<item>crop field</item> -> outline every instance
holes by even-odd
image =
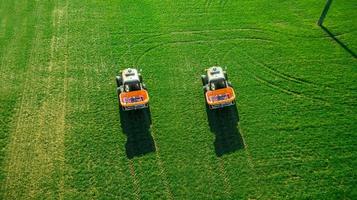
[[[313,0],[286,1],[276,0],[124,0],[52,0],[48,1],[28,0],[0,0],[0,199],[258,199],[357,199],[357,193],[357,20],[357,1],[351,0],[334,1],[322,27],[315,25],[326,2]],[[140,67],[150,95],[150,111],[119,112],[115,76],[126,67]],[[211,111],[206,109],[200,76],[205,69],[215,65],[225,67],[237,94],[237,106]]]

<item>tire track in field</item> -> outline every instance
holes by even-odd
[[[69,52],[69,48],[68,44],[69,40],[69,13],[68,15],[69,4],[68,0],[66,0],[65,5],[65,34],[65,41],[64,64],[64,68],[63,89],[63,94],[62,107],[60,115],[60,123],[59,134],[57,134],[62,136],[63,137],[59,137],[60,141],[60,147],[61,151],[59,156],[60,160],[60,169],[61,177],[59,183],[59,199],[64,199],[65,191],[65,181],[64,177],[65,165],[65,143],[64,143],[66,127],[67,103],[68,99],[68,87],[69,83],[68,76],[68,69],[69,57],[68,59]]]
[[[16,66],[16,59],[18,59],[13,56],[17,56],[15,51],[17,46],[17,42],[21,40],[22,37],[25,37],[28,27],[29,20],[26,18],[19,22],[19,24],[12,24],[16,27],[12,28],[19,34],[13,35],[15,36],[11,35],[10,40],[6,42],[4,46],[0,50],[4,50],[0,55],[1,61],[0,66],[0,74],[1,78],[0,81],[0,85],[3,87],[2,90],[6,90],[9,84],[14,78],[13,74],[6,71]],[[29,100],[25,101],[25,96],[26,92],[31,91],[32,88],[28,86],[32,80],[27,78],[22,77],[32,77],[32,72],[33,68],[31,66],[23,73],[21,78],[17,76],[17,80],[23,80],[24,84],[22,90],[20,90],[21,94],[19,96],[19,100],[16,107],[14,111],[18,110],[13,116],[14,122],[14,126],[18,128],[21,116],[19,116],[19,113],[23,112],[25,105]],[[7,180],[7,176],[1,183],[1,190],[5,196],[9,186],[6,184]],[[32,43],[38,42],[36,34],[31,40],[32,45],[30,47],[30,54],[33,55],[33,50],[34,44]],[[6,161],[6,157],[4,160],[4,168],[4,172],[8,171],[8,167]],[[17,7],[15,12],[21,12],[18,10],[22,7]],[[9,154],[9,144],[7,151],[5,155]],[[9,133],[9,140],[11,140],[12,135]],[[28,61],[31,56],[26,60]]]
[[[222,10],[223,9],[227,6],[225,5],[230,1],[228,0],[220,0],[220,4]]]
[[[156,32],[148,33],[152,36],[144,37],[133,43],[132,42],[132,47],[142,44],[145,44],[145,41],[152,39],[158,38],[159,39],[162,37],[166,36],[181,35],[197,35],[207,37],[209,36],[203,35],[205,33],[211,34],[209,33],[214,33],[216,32],[221,34],[225,33],[243,31],[249,31],[264,32],[260,29],[256,28],[232,28],[230,29],[214,29],[196,30],[192,30],[176,31],[172,31],[164,33],[154,33]],[[134,33],[129,33],[129,32],[126,34],[131,35],[136,34]],[[139,34],[142,35],[144,34]]]
[[[257,187],[259,187],[261,183],[260,184],[259,178],[258,171],[257,173],[256,165],[254,163],[253,157],[250,151],[250,149],[248,143],[246,141],[244,132],[241,126],[240,122],[238,122],[238,128],[241,135],[242,136],[243,144],[245,148],[245,155],[247,156],[247,160],[251,173],[252,174],[253,174],[254,181]],[[261,195],[262,194],[258,195],[261,196]]]
[[[36,135],[35,145],[37,154],[38,164],[38,168],[43,170],[35,169],[31,179],[44,179],[44,177],[50,177],[56,172],[60,174],[59,178],[54,182],[58,191],[59,198],[63,199],[64,187],[63,171],[64,169],[64,145],[65,123],[67,94],[67,68],[68,64],[67,51],[68,38],[67,15],[68,5],[61,6],[57,5],[53,12],[53,25],[54,33],[51,40],[51,58],[47,73],[48,78],[47,85],[47,90],[45,94],[46,98],[40,108],[39,121],[39,130]],[[55,115],[51,110],[56,110]],[[59,74],[64,72],[63,76]],[[40,190],[38,187],[35,191]]]
[[[160,32],[153,32],[155,31],[149,32],[127,32],[125,28],[123,32],[118,33],[118,35],[129,35],[139,35],[137,36],[149,35],[149,36],[141,38],[131,44],[136,45],[143,43],[148,40],[165,36],[177,35],[184,34],[195,34],[212,33],[216,32],[221,34],[225,33],[243,31],[251,31],[260,32],[262,33],[267,30],[261,28],[253,27],[243,27],[241,28],[215,29],[210,29],[210,28],[202,30],[180,30],[176,31]]]
[[[133,48],[139,45],[148,44],[166,44],[163,42],[144,42],[151,39],[155,39],[159,40],[161,38],[165,36],[172,36],[179,35],[177,36],[188,35],[197,35],[204,38],[219,41],[224,41],[229,40],[240,39],[244,40],[245,39],[250,40],[248,39],[255,40],[265,40],[269,42],[276,42],[270,39],[268,39],[255,37],[242,37],[223,39],[219,39],[215,37],[209,36],[204,34],[218,33],[220,34],[232,32],[251,31],[259,32],[263,32],[263,30],[258,28],[233,28],[229,29],[213,29],[197,30],[177,31],[173,31],[165,33],[148,33],[153,35],[146,37],[142,38],[137,41],[132,43],[131,48]],[[172,43],[179,42],[181,41],[169,41],[165,43]],[[137,34],[139,33],[126,33],[129,35]],[[210,42],[209,40],[204,40],[200,42]],[[201,41],[199,40],[192,40],[191,42],[197,41],[199,42]]]
[[[311,86],[317,88],[320,86],[316,84],[309,81],[294,77],[290,75],[285,74],[268,66],[268,65],[264,63],[259,61],[248,54],[244,52],[240,51],[240,53],[244,54],[245,56],[264,69],[263,73],[278,77],[288,81],[300,84],[310,85]],[[253,77],[259,82],[267,86],[290,95],[301,97],[325,103],[327,103],[328,102],[324,99],[319,97],[309,96],[306,95],[300,92],[295,91],[290,89],[286,89],[277,84],[276,84],[261,77],[257,75],[253,72],[250,70],[243,67],[241,68],[244,70]],[[225,59],[230,53],[238,48],[237,44],[233,44],[233,47],[225,53],[222,60],[224,61]]]
[[[0,38],[3,38],[5,35],[7,28],[7,16],[5,16],[0,22]]]
[[[252,73],[253,72],[247,72],[252,76],[259,82],[263,84],[264,85],[266,85],[277,90],[285,93],[290,95],[294,95],[299,97],[303,97],[303,95],[301,93],[293,91],[294,90],[285,89],[277,84],[272,83],[272,82],[265,79]]]
[[[132,179],[133,184],[134,188],[135,199],[137,200],[142,198],[140,196],[141,192],[140,187],[136,174],[134,165],[132,160],[129,160],[129,168]]]
[[[247,69],[252,76],[258,81],[272,88],[274,88],[288,94],[313,100],[325,103],[329,103],[324,99],[319,97],[305,95],[304,93],[295,91],[293,90],[284,88],[281,86],[256,75],[252,72]],[[245,54],[248,58],[264,68],[266,70],[265,73],[269,73],[274,76],[284,79],[284,80],[294,82],[300,84],[304,84],[309,85],[315,88],[319,88],[319,86],[311,82],[302,79],[296,78],[292,76],[286,75],[265,65],[265,64],[260,62],[246,53]]]
[[[270,63],[266,63],[266,65],[281,64],[293,65],[294,64],[313,63],[328,63],[335,62],[336,65],[338,63],[336,62],[345,61],[345,59],[340,59],[332,58],[330,59],[325,59],[323,60],[319,59],[301,60],[293,60],[278,62]],[[341,89],[338,89],[322,83],[315,83],[310,81],[306,81],[308,82],[317,89],[326,89],[331,90],[337,93],[343,94],[346,91],[341,91]],[[350,89],[346,88],[344,89],[348,90]]]
[[[20,188],[23,189],[30,181],[23,177],[28,170],[23,164],[22,158],[30,156],[26,151],[29,145],[25,142],[29,139],[25,136],[21,136],[21,133],[28,128],[34,128],[30,125],[32,125],[34,121],[34,117],[30,115],[29,107],[33,104],[35,97],[29,95],[26,93],[31,93],[35,90],[29,86],[34,84],[33,78],[35,74],[34,66],[30,66],[26,74],[28,78],[25,82],[28,86],[24,88],[23,92],[22,92],[20,104],[17,112],[15,116],[15,130],[10,135],[10,141],[7,147],[8,151],[7,150],[6,160],[7,162],[5,167],[6,175],[5,184],[3,185],[4,189],[4,195],[5,199],[14,199],[18,197],[22,197],[23,194],[18,194],[16,190]],[[23,185],[18,184],[18,181],[22,183]]]
[[[246,69],[243,69],[248,73],[261,84],[277,90],[287,94],[290,95],[313,100],[325,103],[327,103],[327,101],[321,98],[312,96],[308,96],[300,92],[295,91],[290,89],[287,89],[266,79],[262,77],[255,75],[256,74],[251,71]]]
[[[175,42],[161,42],[163,43],[158,43],[153,46],[150,47],[144,50],[145,51],[140,54],[142,55],[137,56],[136,62],[135,62],[137,66],[138,66],[143,58],[145,58],[146,55],[150,53],[154,50],[158,48],[166,46],[166,45],[175,44]],[[166,34],[159,35],[161,36],[165,35],[169,36],[167,35],[173,35],[170,33]],[[143,43],[138,43],[131,46],[133,47],[137,45],[141,44]],[[152,37],[149,39],[153,38],[155,37]]]
[[[290,75],[288,75],[278,71],[279,70],[274,69],[266,64],[260,61],[259,61],[248,54],[246,53],[244,53],[246,56],[247,57],[258,65],[265,69],[265,71],[269,73],[279,77],[288,81],[289,81],[301,84],[306,84],[314,86],[318,86],[317,85],[309,81],[299,78],[294,77]]]
[[[44,176],[50,177],[53,172],[58,170],[60,176],[56,183],[58,190],[59,198],[63,199],[64,187],[63,171],[64,169],[64,143],[65,121],[66,112],[67,90],[67,70],[68,60],[66,51],[68,38],[68,27],[66,26],[67,16],[67,5],[61,7],[57,4],[53,12],[53,27],[54,33],[51,40],[51,58],[48,70],[46,73],[48,76],[46,98],[40,109],[41,113],[39,117],[40,129],[37,134],[37,138],[36,143],[38,160],[47,163],[39,163],[39,168],[48,168],[47,174],[43,174],[44,170],[38,171],[40,170],[35,170],[33,179],[37,179]],[[57,74],[61,73],[64,72],[63,77],[59,77]],[[56,114],[52,114],[52,110],[57,110]]]
[[[24,143],[22,139],[19,135],[22,130],[21,126],[27,119],[31,125],[33,120],[29,119],[28,112],[27,110],[30,104],[32,104],[34,98],[27,94],[33,92],[33,87],[29,87],[34,83],[33,78],[34,74],[34,65],[30,64],[29,68],[25,74],[25,77],[27,77],[24,82],[25,82],[23,90],[21,94],[21,98],[19,106],[15,115],[15,125],[14,132],[19,134],[10,133],[10,141],[7,147],[7,151],[5,167],[6,175],[5,182],[2,186],[4,193],[4,199],[10,199],[14,198],[17,194],[16,190],[18,185],[16,181],[23,172],[26,169],[19,164],[23,161],[19,159],[24,156],[25,152],[26,151],[18,152],[20,148],[26,148]],[[30,54],[31,60],[34,53],[34,47],[32,47],[31,56]],[[35,44],[39,41],[36,35]],[[18,155],[22,153],[22,156],[16,156],[10,157],[13,155]],[[26,184],[25,180],[21,180],[22,184]]]
[[[224,160],[220,157],[218,157],[219,169],[220,173],[223,178],[224,192],[227,196],[231,198],[232,188],[230,180],[228,176],[227,175],[227,170],[225,168]]]
[[[226,4],[230,1],[228,0],[217,0],[219,1],[213,0],[205,0],[204,5],[204,13],[208,14],[209,12],[210,7],[211,9],[212,4],[216,4],[218,5],[220,9],[224,9],[226,6]]]
[[[18,113],[18,121],[10,143],[10,152],[8,156],[9,161],[8,176],[6,183],[7,186],[17,185],[18,180],[22,182],[24,191],[22,195],[33,198],[41,196],[52,196],[55,191],[51,191],[50,185],[54,184],[59,191],[59,198],[61,198],[63,189],[61,185],[64,158],[64,143],[63,143],[65,127],[65,103],[62,102],[66,100],[66,78],[55,76],[64,69],[56,57],[54,52],[60,55],[61,43],[66,44],[66,42],[57,35],[63,19],[63,8],[54,9],[52,18],[55,22],[57,27],[52,27],[54,30],[54,35],[51,40],[50,61],[46,69],[41,67],[42,63],[36,63],[39,55],[36,51],[32,53],[30,64],[33,75],[30,77],[31,83],[27,84],[30,89],[25,88],[23,98],[26,99],[31,99],[26,106],[21,106],[21,110]],[[34,49],[41,48],[41,43],[38,36]],[[7,190],[7,195],[14,197],[18,195],[12,191]],[[57,171],[60,175],[59,180],[52,177]],[[37,17],[41,13],[38,8]],[[63,90],[62,92],[60,83],[62,83]],[[58,86],[61,90],[56,90]],[[19,188],[12,188],[15,190]]]
[[[160,154],[160,150],[154,133],[152,131],[152,136],[154,143],[156,151],[155,153],[156,157],[157,164],[159,168],[160,172],[161,179],[165,187],[165,191],[168,199],[174,199],[174,196],[173,196],[167,176],[167,172],[166,171],[162,160]]]
[[[167,176],[166,170],[165,170],[163,162],[161,158],[160,151],[154,134],[151,130],[151,134],[156,151],[155,152],[155,156],[156,164],[159,170],[159,173],[161,181],[165,188],[163,189],[165,189],[164,193],[165,193],[168,199],[173,199],[173,197],[170,185]],[[142,193],[140,184],[138,179],[133,160],[129,159],[128,162],[130,173],[132,179],[134,190],[136,200],[137,199],[142,199],[140,198],[140,194]],[[136,121],[143,121],[142,117],[137,116],[132,114],[131,118]],[[141,162],[139,159],[138,162],[139,167],[141,166]]]
[[[158,34],[149,37],[143,38],[139,40],[131,45],[131,48],[134,48],[139,45],[146,44],[143,42],[151,39],[155,39],[155,38],[159,39],[164,36],[182,35],[186,35],[188,34],[202,36],[208,38],[205,36],[201,35],[201,31],[173,31],[173,32]],[[152,46],[145,50],[141,55],[137,57],[136,61],[136,65],[139,65],[141,59],[147,55],[150,51],[156,48],[164,46],[166,43],[168,46],[169,42],[162,42],[157,45]],[[148,43],[151,44],[153,43]]]
[[[342,62],[346,61],[346,59],[336,58],[329,58],[327,59],[317,59],[301,60],[294,60],[280,61],[268,63],[266,63],[267,65],[276,64],[285,64],[300,63],[304,63],[315,62],[319,63],[335,61],[335,62],[344,61]]]
[[[29,111],[29,106],[33,104],[34,96],[28,95],[34,92],[34,88],[30,86],[35,82],[33,77],[35,76],[35,66],[34,62],[36,53],[36,48],[40,40],[39,30],[36,27],[35,34],[35,38],[33,43],[31,47],[29,58],[27,62],[29,66],[25,74],[23,89],[21,95],[21,100],[16,113],[14,117],[15,121],[14,125],[14,129],[9,135],[9,143],[7,146],[7,151],[5,159],[5,167],[6,177],[3,185],[2,186],[4,193],[4,199],[10,199],[21,198],[23,194],[19,194],[16,190],[20,188],[22,190],[29,181],[23,178],[24,172],[26,171],[26,167],[22,165],[22,160],[20,159],[29,155],[26,155],[27,144],[23,141],[27,135],[24,136],[20,133],[27,127],[24,127],[26,123],[31,125],[33,121]],[[21,184],[17,183],[21,181]]]
[[[213,0],[205,0],[204,5],[204,13],[206,13],[206,15],[209,11],[210,5],[211,7],[211,1]]]
[[[207,56],[208,58],[209,65],[212,65],[212,62],[209,55],[213,51],[219,52],[217,50],[217,48],[210,48],[208,52],[204,55],[204,60],[207,60]],[[228,50],[230,51],[225,52],[222,57],[224,57],[223,58],[221,62],[219,62],[219,58],[217,58],[217,61],[213,64],[216,65],[222,65],[223,62],[222,61],[224,61],[226,56],[228,56],[228,54],[232,51]],[[233,29],[235,32],[236,30],[243,31],[255,31],[262,32],[262,30],[261,29],[249,28],[244,28],[240,29]],[[212,46],[219,46],[223,43],[227,41],[225,40],[221,40],[216,44],[212,44]],[[275,41],[268,39],[263,39],[262,42],[275,42]],[[216,37],[208,36],[211,40],[217,40],[217,38]],[[242,40],[244,38],[243,36]]]
[[[270,65],[275,64],[273,63],[264,63],[259,61],[246,53],[241,53],[243,54],[253,62],[265,69],[264,71],[260,71],[266,74],[270,74],[270,75],[278,77],[287,81],[288,81],[303,85],[308,85],[317,90],[326,89],[336,92],[340,94],[344,92],[338,89],[322,84],[315,83],[310,81],[295,77],[278,71],[269,66]],[[293,95],[309,99],[316,100],[326,103],[329,105],[329,103],[326,99],[319,97],[314,96],[310,96],[303,94],[303,93],[288,89],[286,89],[265,79],[261,77],[256,75],[252,71],[248,70],[247,72],[259,82],[266,85],[290,95]],[[313,60],[299,61],[302,63],[307,62],[311,62],[334,61],[341,61],[341,59],[330,59],[328,60]],[[226,58],[232,51],[237,49],[237,45],[233,44],[234,46],[229,50],[225,53],[222,59],[224,61]],[[280,64],[289,63],[287,62],[277,62]],[[246,70],[248,69],[244,68],[242,69]]]
[[[276,42],[270,40],[259,38],[234,38],[232,39],[221,39],[223,40],[217,39],[208,41],[204,40],[196,40],[178,41],[172,41],[163,43],[159,43],[155,44],[147,49],[140,55],[137,57],[136,61],[136,65],[139,65],[142,59],[147,55],[158,48],[163,46],[177,44],[177,45],[192,44],[204,44],[218,42],[222,41],[223,42],[242,41],[259,41],[272,42]]]
[[[238,122],[238,128],[240,133],[242,137],[244,148],[245,146],[245,153],[248,159],[248,163],[252,171],[253,169],[254,171],[255,172],[255,166],[253,160],[253,158],[248,147],[249,147],[245,139],[244,133],[240,125],[240,122]],[[256,173],[253,174],[257,175],[256,174]]]
[[[308,96],[302,93],[303,92],[299,92],[289,89],[287,89],[264,78],[258,75],[249,69],[242,66],[240,67],[260,83],[264,85],[282,92],[287,94],[308,99],[325,103],[329,104],[328,103],[325,99],[318,97],[312,96]],[[286,75],[274,70],[271,68],[267,66],[265,66],[254,58],[246,53],[242,53],[240,50],[240,53],[244,54],[248,59],[254,62],[259,65],[263,66],[264,70],[265,71],[260,70],[261,73],[265,74],[269,74],[273,76],[278,77],[284,80],[294,82],[300,84],[312,85],[312,86],[316,87],[317,85],[311,82],[306,81],[302,81],[302,79],[298,79],[294,77],[290,76],[286,76]],[[235,44],[234,45],[230,50],[226,52],[224,58],[230,53],[235,50],[239,48]],[[239,63],[236,64],[240,65]]]

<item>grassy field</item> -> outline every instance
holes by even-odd
[[[357,64],[355,54],[357,50],[357,2],[352,0],[334,1],[325,22],[325,30],[315,25],[326,1],[306,0],[295,1],[261,0],[240,1],[228,0],[161,1],[157,0],[84,1],[76,0],[39,1],[31,0],[0,0],[0,9],[0,199],[273,199],[357,199]],[[141,67],[151,98],[150,112],[119,113],[114,77],[121,69],[130,66]],[[205,107],[200,77],[204,69],[214,65],[227,66],[230,79],[238,94],[237,107],[209,113]]]

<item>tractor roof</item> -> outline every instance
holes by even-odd
[[[215,67],[212,67],[208,69],[207,70],[207,74],[209,82],[210,80],[225,79],[224,73],[222,68],[217,66],[213,66]]]
[[[138,81],[140,80],[139,78],[138,71],[136,69],[130,68],[126,68],[128,69],[124,69],[122,72],[123,83],[134,81]]]

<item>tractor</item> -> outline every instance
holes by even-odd
[[[120,75],[116,76],[117,92],[119,103],[120,109],[125,111],[143,109],[148,108],[149,98],[148,92],[146,87],[143,82],[142,77],[138,70],[133,68],[128,68],[120,71]]]
[[[206,100],[206,104],[209,108],[210,109],[214,109],[223,108],[223,107],[235,105],[235,101],[236,97],[234,90],[231,84],[228,80],[227,73],[222,68],[217,66],[214,66],[207,69],[206,70],[206,74],[201,76],[205,98]]]

